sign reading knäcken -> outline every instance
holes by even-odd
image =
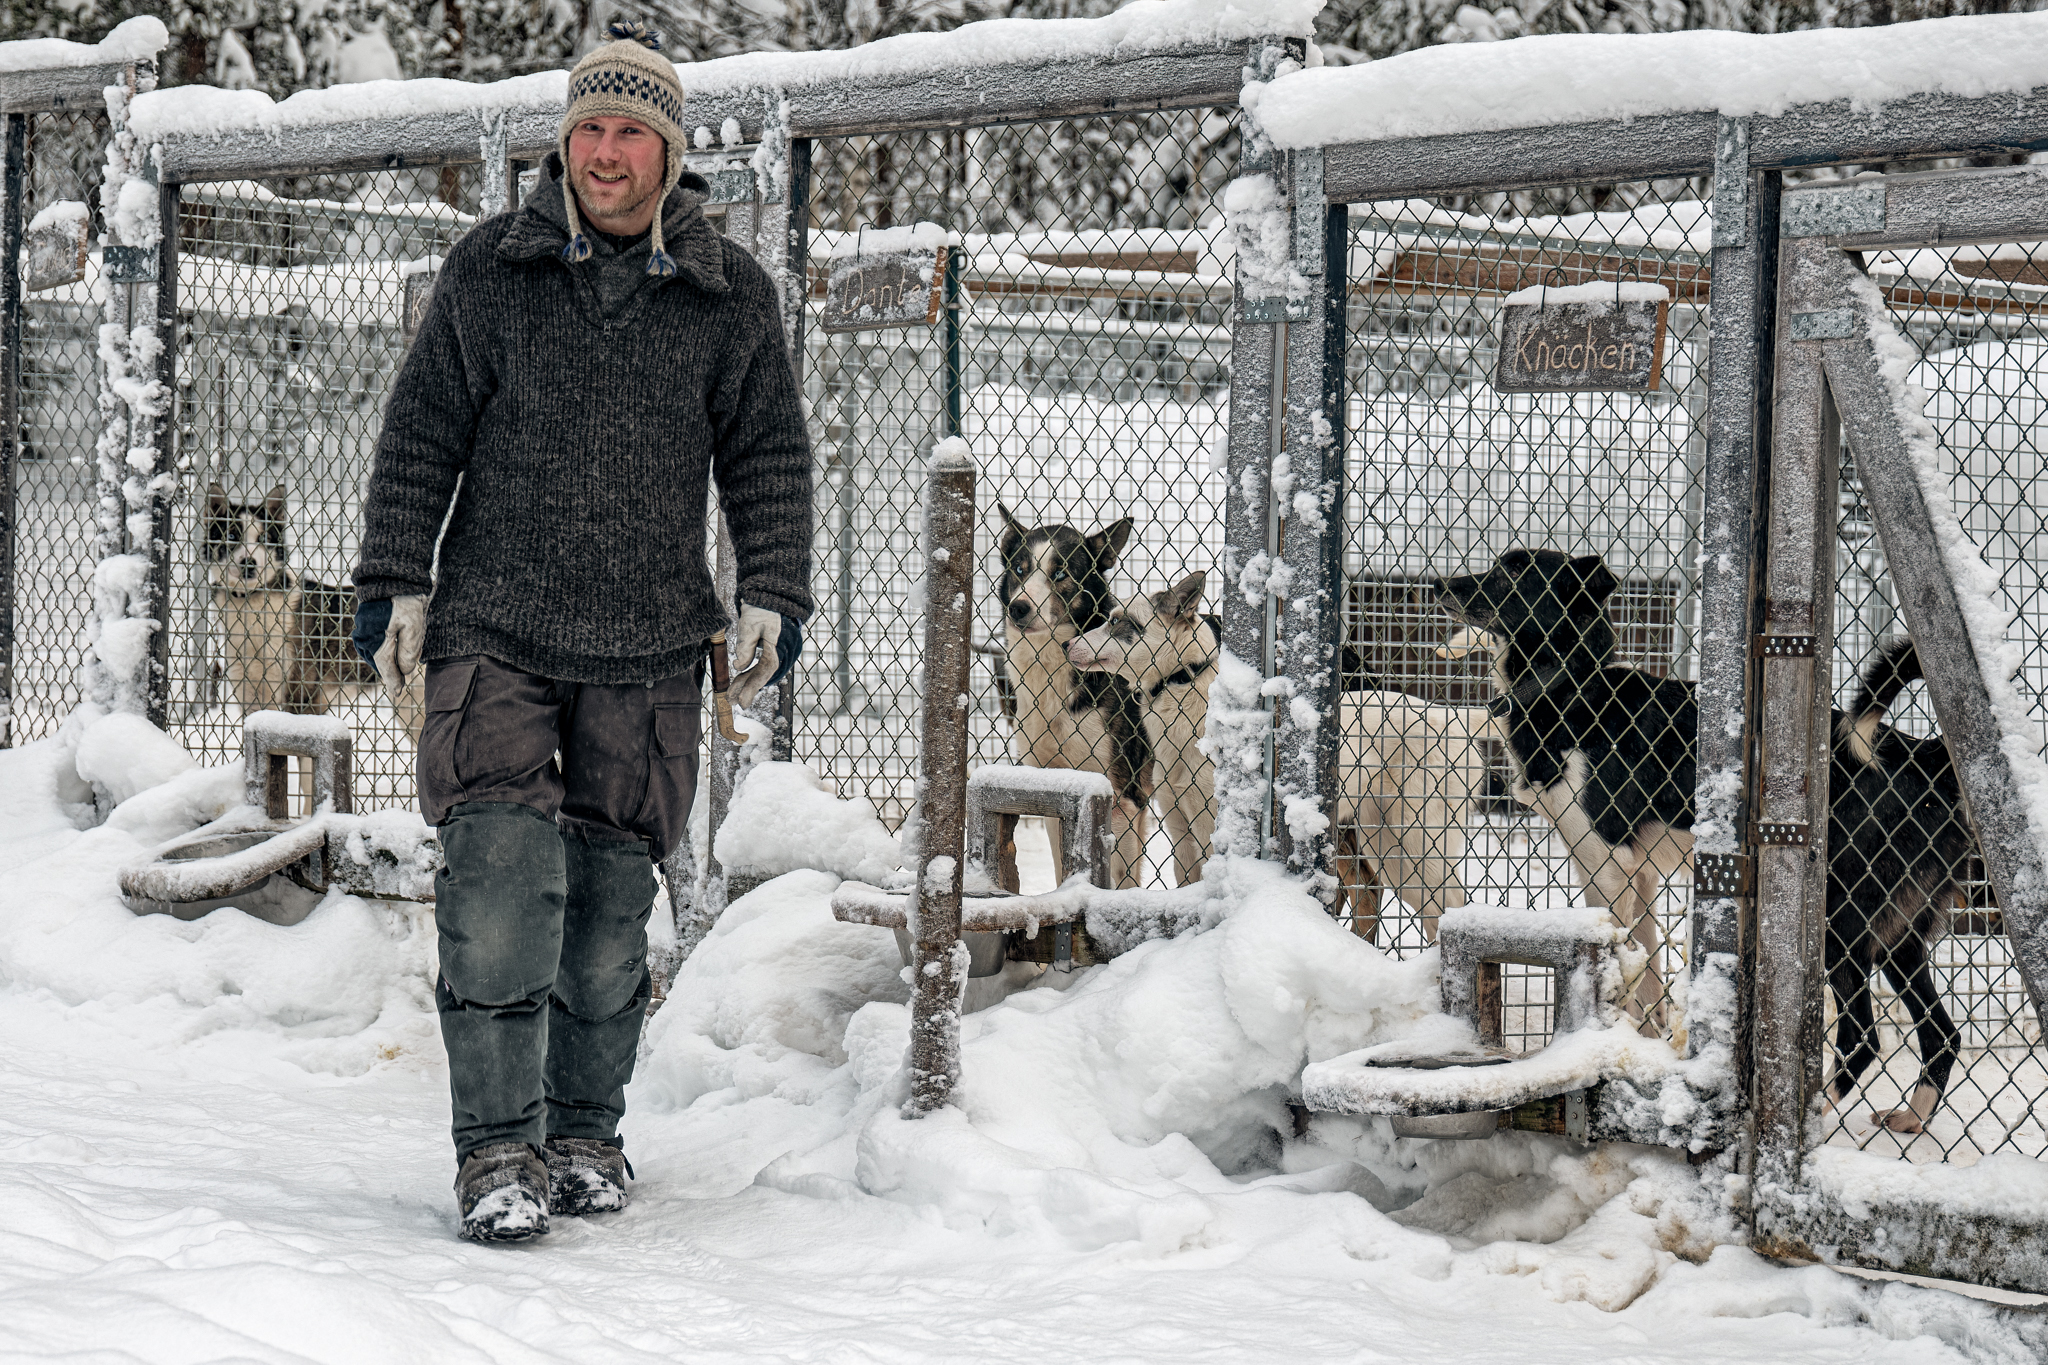
[[[927,325],[937,321],[944,289],[948,235],[936,225],[921,223],[911,228],[872,230],[852,235],[829,257],[825,304],[819,320],[820,329],[829,333]]]
[[[1529,289],[1510,296],[1501,308],[1501,336],[1494,385],[1500,391],[1655,391],[1660,387],[1662,354],[1667,330],[1667,297],[1641,297],[1666,294],[1660,286],[1624,286],[1625,294],[1610,283],[1549,290]]]

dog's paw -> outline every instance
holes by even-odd
[[[1923,1120],[1909,1108],[1900,1108],[1887,1111],[1873,1111],[1870,1117],[1872,1123],[1895,1132],[1917,1134],[1925,1131]]]

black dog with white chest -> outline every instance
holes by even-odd
[[[1546,814],[1567,844],[1590,902],[1609,908],[1651,959],[1635,983],[1635,1011],[1646,1031],[1654,1031],[1664,992],[1654,964],[1662,939],[1652,910],[1661,881],[1690,864],[1694,808],[1696,705],[1691,684],[1612,664],[1617,635],[1603,605],[1618,583],[1598,556],[1571,558],[1552,550],[1513,549],[1484,573],[1442,579],[1437,596],[1452,617],[1493,637],[1497,698],[1517,770],[1514,796]]]
[[[1612,664],[1616,638],[1604,606],[1617,581],[1597,556],[1570,558],[1556,551],[1516,549],[1502,556],[1486,573],[1441,579],[1438,598],[1453,617],[1493,637],[1495,681],[1518,774],[1516,797],[1543,810],[1566,840],[1591,901],[1606,905],[1643,945],[1654,950],[1658,934],[1650,911],[1660,878],[1689,864],[1694,808],[1697,715],[1693,684]],[[1910,641],[1898,641],[1869,663],[1850,710],[1834,712],[1830,789],[1826,966],[1838,1006],[1837,1063],[1829,1088],[1830,1102],[1841,1103],[1877,1055],[1871,979],[1882,968],[1914,1016],[1922,1069],[1905,1107],[1872,1114],[1872,1121],[1902,1132],[1922,1132],[1947,1084],[1961,1039],[1938,994],[1931,968],[1932,943],[1944,933],[1973,841],[1952,764],[1943,740],[1911,738],[1882,719],[1921,668]],[[1659,988],[1652,970],[1637,981],[1637,1011],[1648,1027]]]

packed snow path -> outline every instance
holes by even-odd
[[[2020,1362],[2033,1354],[1987,1307],[1950,1295],[1769,1266],[1733,1244],[1710,1187],[1680,1158],[1646,1149],[1589,1150],[1524,1134],[1474,1144],[1394,1142],[1370,1121],[1317,1119],[1303,1138],[1285,1133],[1284,1080],[1304,1059],[1425,1025],[1430,967],[1384,960],[1259,867],[1230,874],[1240,905],[1205,934],[1144,946],[1055,990],[1025,989],[966,1019],[961,1107],[913,1124],[896,1117],[907,1019],[891,936],[830,918],[831,873],[794,871],[736,903],[686,967],[651,1032],[624,1131],[639,1176],[632,1208],[519,1247],[479,1247],[456,1238],[444,1068],[426,989],[433,968],[425,915],[336,896],[290,930],[223,909],[192,923],[128,915],[113,890],[118,865],[234,799],[239,774],[192,767],[118,719],[101,738],[75,723],[65,737],[0,756],[0,1148],[0,1359],[141,1362],[1033,1361],[1241,1361]],[[122,806],[95,826],[80,769]]]

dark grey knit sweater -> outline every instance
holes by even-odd
[[[522,209],[480,223],[449,254],[415,345],[395,384],[376,451],[355,582],[361,600],[431,592],[425,658],[483,653],[549,678],[598,683],[644,682],[678,673],[727,619],[715,596],[706,558],[706,481],[714,473],[737,551],[740,599],[800,619],[811,614],[812,461],[772,284],[758,263],[710,229],[689,190],[678,187],[664,207],[663,236],[680,272],[667,280],[649,279],[608,319],[598,303],[596,259],[572,267],[558,256],[565,241],[559,183],[547,174]]]

